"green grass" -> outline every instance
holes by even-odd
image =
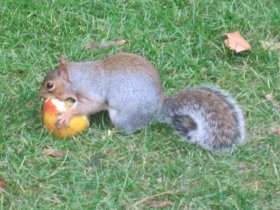
[[[169,200],[174,204],[168,209],[280,209],[280,149],[279,136],[274,135],[274,130],[280,126],[279,111],[275,105],[266,99],[266,94],[272,94],[276,103],[280,103],[280,90],[279,51],[266,50],[261,47],[260,40],[278,41],[280,32],[279,18],[280,4],[279,0],[254,0],[214,1],[208,0],[168,1],[104,1],[100,0],[68,1],[20,1],[2,0],[0,4],[0,132],[0,176],[4,177],[7,186],[0,196],[0,209],[150,209],[145,203],[132,207],[135,203],[147,197],[170,190],[177,193],[170,195],[164,195],[154,198],[158,201]],[[106,114],[96,116],[89,130],[73,139],[60,141],[53,137],[43,128],[41,120],[41,101],[38,96],[38,89],[45,74],[57,64],[58,56],[65,54],[72,60],[94,59],[113,54],[120,51],[137,53],[149,59],[158,68],[166,93],[171,94],[184,87],[191,87],[202,84],[216,84],[230,91],[240,103],[246,117],[247,133],[247,143],[238,149],[231,155],[215,155],[179,140],[166,125],[156,124],[134,134],[122,134],[113,129]],[[252,44],[252,52],[241,55],[232,54],[223,47],[222,38],[224,33],[238,31]],[[129,40],[129,44],[108,49],[88,50],[84,49],[84,44],[88,41],[118,40],[119,39]],[[64,153],[64,158],[54,158],[43,154],[43,149],[49,146]]]

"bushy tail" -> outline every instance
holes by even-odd
[[[174,131],[184,139],[192,143],[198,144],[205,149],[216,152],[229,152],[233,150],[235,146],[239,145],[244,142],[245,134],[245,128],[243,116],[240,108],[234,99],[222,89],[215,87],[198,87],[200,88],[189,89],[185,89],[172,96],[166,97],[159,115],[161,121],[168,123],[173,127]]]

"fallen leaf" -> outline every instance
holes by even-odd
[[[261,44],[264,49],[275,50],[280,50],[280,42],[266,41],[261,41]]]
[[[52,149],[54,148],[49,147],[48,148],[44,148],[43,151],[44,154],[49,156],[56,157],[62,157],[63,155],[63,153],[59,151]]]
[[[247,41],[241,36],[239,32],[235,32],[231,33],[226,33],[224,36],[225,40],[224,41],[225,46],[234,51],[237,53],[238,53],[249,50],[251,47]]]
[[[276,135],[279,136],[280,136],[280,127],[276,128]]]
[[[147,201],[146,204],[147,205],[150,207],[165,207],[174,205],[175,204],[169,201]]]
[[[0,177],[0,192],[4,191],[5,185],[5,181],[3,177]]]

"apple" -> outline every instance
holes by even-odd
[[[43,108],[43,122],[46,128],[55,136],[62,139],[68,137],[72,137],[81,132],[89,127],[89,122],[88,117],[83,115],[79,116],[75,116],[71,118],[69,123],[69,127],[64,126],[63,124],[61,128],[57,128],[56,124],[58,116],[58,113],[61,112],[65,111],[70,108],[73,104],[73,103],[61,101],[55,98],[49,98],[44,101]]]

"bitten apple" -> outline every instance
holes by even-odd
[[[73,104],[74,103],[61,101],[60,100],[53,98],[49,98],[44,101],[43,108],[43,122],[46,128],[55,136],[59,138],[62,138],[71,137],[75,135],[89,127],[89,122],[88,117],[83,115],[81,116],[76,116],[71,118],[70,120],[69,127],[65,127],[65,125],[64,124],[61,128],[57,128],[56,124],[58,116],[58,113],[61,112],[65,111],[70,108]]]

